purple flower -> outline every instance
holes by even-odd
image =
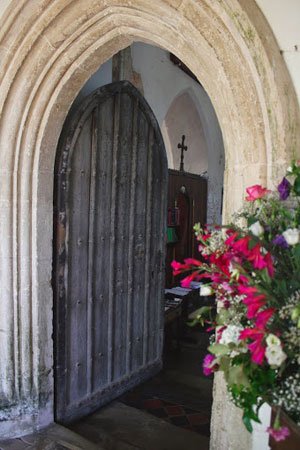
[[[204,375],[208,376],[212,374],[215,370],[217,368],[215,364],[214,363],[215,358],[213,355],[209,354],[207,354],[204,359],[203,362],[203,371]]]
[[[277,187],[280,197],[281,200],[286,200],[289,196],[291,188],[291,185],[289,181],[284,177],[281,182]]]
[[[287,248],[289,247],[288,244],[285,239],[284,236],[280,235],[278,235],[273,239],[272,243],[275,245],[277,245],[283,248]]]
[[[269,427],[268,426],[267,431],[277,442],[280,441],[285,440],[290,434],[290,432],[288,428],[284,426],[283,427],[277,428],[273,428]]]

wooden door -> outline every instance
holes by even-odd
[[[162,293],[164,280],[164,269],[166,222],[167,164],[163,142],[157,122],[148,104],[135,88],[128,82],[117,82],[99,89],[91,94],[66,121],[58,146],[55,174],[54,252],[55,398],[56,420],[61,423],[68,422],[91,412],[152,375],[161,368],[163,325]]]

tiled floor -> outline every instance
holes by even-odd
[[[38,433],[21,438],[0,442],[0,450],[91,450],[95,449],[116,450],[209,450],[209,427],[212,398],[212,379],[206,378],[202,376],[201,362],[206,351],[207,343],[207,336],[194,333],[193,345],[182,342],[181,351],[169,349],[164,358],[164,370],[154,378],[132,390],[116,401],[67,428],[54,424]]]
[[[119,400],[125,404],[138,409],[149,413],[174,425],[210,437],[210,422],[212,399],[212,379],[205,377],[202,372],[202,361],[205,354],[208,343],[208,337],[206,333],[193,330],[188,334],[191,339],[181,342],[181,351],[177,351],[176,347],[167,349],[164,356],[164,370],[157,376],[122,396]]]
[[[120,400],[124,403],[135,408],[140,409],[179,427],[196,432],[209,437],[210,433],[210,411],[198,411],[190,408],[181,403],[176,403],[168,401],[155,397],[151,397],[143,396],[136,392],[132,392],[123,396]]]

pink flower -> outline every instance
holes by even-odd
[[[216,342],[218,343],[222,337],[222,334],[223,332],[226,328],[226,326],[223,326],[217,330],[216,331]],[[209,354],[208,356],[210,356]]]
[[[248,328],[243,330],[240,335],[240,339],[242,340],[246,339],[250,339],[254,341],[248,345],[248,349],[250,350],[251,356],[251,360],[255,363],[259,365],[262,365],[264,360],[266,347],[263,343],[264,333],[261,329],[252,329]]]
[[[201,264],[203,263],[198,260],[194,258],[186,258],[188,259],[184,259],[185,264],[189,265],[199,266],[203,265]]]
[[[184,271],[188,270],[189,268],[190,267],[185,264],[180,263],[174,260],[171,262],[171,266],[173,270],[173,275],[177,275]]]
[[[224,278],[225,277],[220,275],[222,274],[214,273],[209,276],[209,277],[213,282],[217,284],[221,284]]]
[[[249,281],[249,280],[245,275],[241,274],[239,276],[239,281],[240,283],[244,283],[245,285],[250,282]]]
[[[212,264],[216,265],[219,270],[220,271],[225,275],[230,276],[229,265],[230,267],[230,262],[227,253],[219,255],[213,254],[210,257],[210,264]]]
[[[207,354],[204,359],[203,362],[203,371],[204,375],[208,376],[212,374],[217,368],[217,365],[213,362],[215,361],[215,357],[213,355],[209,354]]]
[[[275,309],[273,308],[268,308],[258,313],[257,316],[255,323],[258,328],[264,328],[268,321],[271,319],[275,312]]]
[[[231,293],[234,291],[233,289],[228,282],[224,282],[220,284],[222,285],[221,286],[224,290],[225,291]]]
[[[258,365],[262,365],[265,355],[265,350],[266,350],[264,345],[262,345],[262,340],[259,339],[255,341],[248,345],[248,347],[251,353],[251,360]]]
[[[185,288],[189,288],[190,287],[190,283],[196,278],[198,278],[198,273],[196,272],[194,272],[190,275],[189,275],[182,280],[181,281],[181,286]]]
[[[229,246],[232,245],[232,244],[235,240],[237,238],[238,234],[237,232],[232,233],[227,230],[227,235],[230,236],[226,239],[225,244]]]
[[[263,197],[268,193],[270,192],[270,191],[260,185],[254,185],[252,186],[247,188],[246,191],[248,195],[245,199],[247,201],[252,202]]]
[[[247,256],[249,253],[248,244],[249,246],[250,237],[248,236],[246,236],[232,243],[232,245],[231,245],[234,250],[241,253],[242,255]]]
[[[261,307],[265,305],[265,297],[263,294],[255,297],[253,296],[249,296],[244,299],[243,298],[243,303],[248,306],[247,307],[247,318],[252,319],[255,317],[258,311]]]
[[[239,285],[238,290],[240,294],[245,295],[251,295],[257,293],[257,289],[256,287],[250,286]]]
[[[247,259],[252,262],[254,268],[261,270],[267,267],[267,262],[266,262],[264,257],[261,253],[261,246],[258,244],[254,246],[250,252],[249,250],[249,255]]]
[[[283,427],[277,428],[273,428],[269,427],[268,426],[267,431],[277,442],[280,441],[285,440],[290,434],[290,432],[288,428],[284,426]]]
[[[263,334],[262,331],[254,328],[246,328],[240,332],[240,339],[242,340],[250,338],[251,339],[260,339]]]
[[[273,277],[274,275],[274,269],[272,257],[270,253],[268,252],[265,256],[265,260],[267,267],[268,272],[270,277]]]

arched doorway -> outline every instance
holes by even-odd
[[[299,109],[290,79],[274,38],[254,1],[245,2],[229,1],[224,2],[167,0],[140,0],[133,5],[126,0],[99,2],[80,0],[73,2],[66,0],[35,2],[25,0],[17,4],[13,1],[9,4],[1,20],[2,77],[0,130],[2,185],[3,251],[1,255],[2,295],[1,335],[2,363],[0,368],[1,392],[7,413],[1,423],[2,437],[25,433],[49,423],[53,420],[52,290],[50,281],[52,266],[52,214],[53,170],[57,141],[69,108],[79,89],[97,68],[119,50],[138,40],[155,44],[173,53],[188,66],[202,83],[214,104],[223,134],[226,156],[224,195],[225,219],[241,204],[245,186],[259,182],[270,185],[299,146],[300,135]],[[221,442],[218,448],[234,447],[233,442],[239,443],[243,438],[233,432],[241,427],[235,412],[224,400],[222,384],[218,382],[215,391],[216,405],[213,421],[213,442]],[[274,78],[274,65],[278,69]]]

